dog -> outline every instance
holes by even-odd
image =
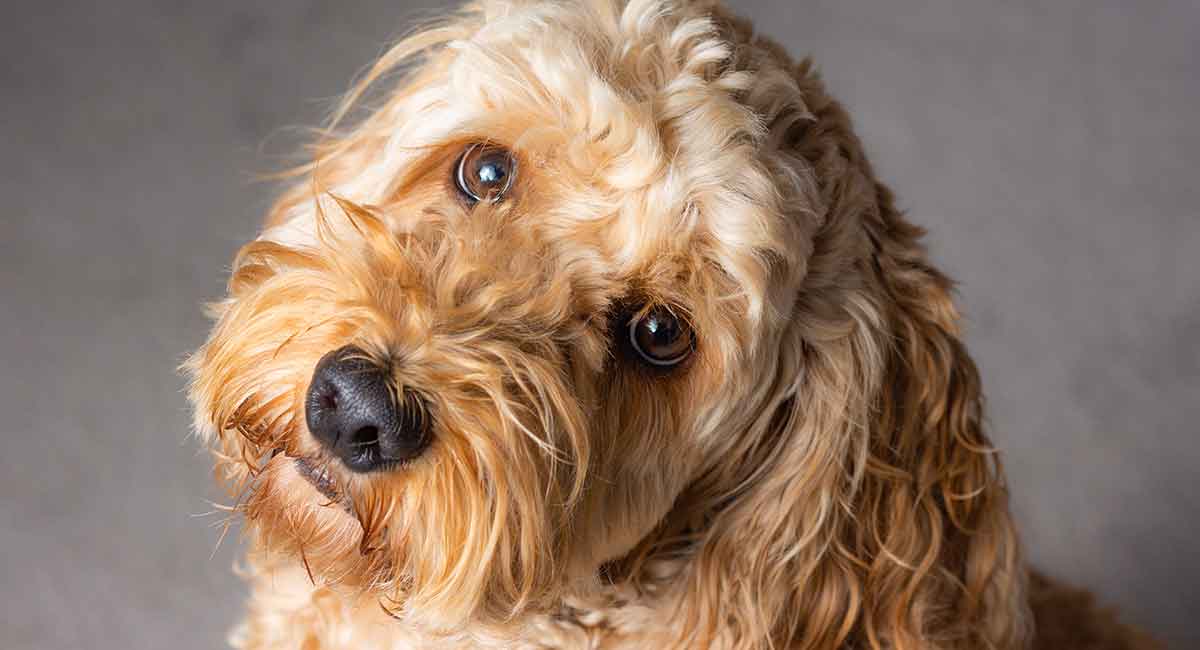
[[[797,61],[726,9],[707,0],[482,0],[393,46],[352,88],[268,217],[260,236],[240,249],[209,340],[186,362],[196,426],[245,519],[252,600],[231,642],[241,648],[636,648],[977,649],[1155,647],[1079,593],[1030,573],[1022,558],[999,456],[983,430],[980,378],[960,336],[951,280],[930,264],[917,227],[897,211],[890,191],[876,179],[844,108],[829,96],[809,60]]]

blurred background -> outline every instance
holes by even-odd
[[[201,302],[219,297],[234,250],[253,235],[274,188],[252,179],[276,168],[297,140],[284,127],[316,125],[352,77],[415,19],[437,14],[436,0],[247,2],[70,2],[6,2],[0,36],[0,409],[0,646],[9,650],[68,648],[218,648],[242,607],[246,592],[231,571],[239,544],[219,538],[207,457],[188,433],[189,414],[176,366],[206,335]],[[1200,488],[1200,128],[1200,5],[1191,0],[1010,2],[809,0],[781,2],[736,0],[731,4],[798,55],[812,54],[834,94],[847,103],[877,167],[915,221],[929,227],[932,255],[960,283],[970,346],[984,374],[993,436],[1003,449],[1025,538],[1033,561],[1056,576],[1095,588],[1104,600],[1181,649],[1200,644]]]

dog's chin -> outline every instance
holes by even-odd
[[[294,457],[289,455],[281,448],[277,448],[272,453],[271,463],[279,463],[280,471],[294,474],[309,484],[321,497],[324,503],[331,505],[338,505],[348,513],[353,513],[353,502],[348,492],[341,487],[329,465],[329,461],[304,456]]]

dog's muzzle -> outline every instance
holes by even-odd
[[[359,473],[390,468],[417,457],[428,447],[431,440],[430,421],[427,404],[418,394],[405,387],[392,387],[388,369],[378,365],[361,350],[351,345],[326,354],[316,365],[306,398],[306,421],[311,434],[331,453],[342,461],[348,469]]]

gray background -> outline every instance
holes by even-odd
[[[238,544],[217,545],[219,516],[211,516],[208,461],[187,433],[188,413],[175,365],[206,333],[199,303],[219,296],[236,245],[252,236],[273,188],[251,182],[296,140],[278,128],[318,123],[334,95],[420,12],[409,2],[109,2],[6,4],[0,36],[0,372],[0,648],[218,648],[245,594],[230,570]],[[1193,2],[973,2],[918,0],[899,2],[739,2],[738,7],[795,52],[815,55],[835,93],[847,102],[880,171],[915,220],[930,227],[933,254],[962,284],[970,344],[984,372],[994,436],[1003,447],[1032,559],[1058,575],[1089,586],[1182,649],[1200,641],[1197,616],[1200,424],[1200,136],[1200,6]]]

